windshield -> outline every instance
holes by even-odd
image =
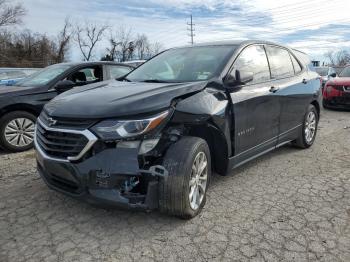
[[[228,60],[231,56],[234,50],[235,46],[208,46],[204,47],[191,47],[167,50],[136,69],[127,76],[127,80],[133,81],[148,82],[156,81],[163,82],[185,82],[204,81],[219,75],[222,69],[226,64]]]
[[[341,72],[339,75],[339,77],[350,77],[350,67],[345,67]]]
[[[321,76],[327,76],[328,74],[328,70],[330,69],[326,68],[315,68],[316,72]]]
[[[68,69],[71,66],[65,65],[54,65],[45,68],[22,80],[17,83],[16,85],[25,87],[34,86],[41,86],[45,85]]]

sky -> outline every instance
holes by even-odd
[[[283,1],[269,0],[252,0],[248,1],[236,0],[142,0],[58,0],[21,0],[28,12],[20,27],[52,36],[56,35],[63,26],[64,19],[68,16],[75,23],[80,23],[87,20],[110,25],[111,29],[115,31],[122,26],[131,28],[134,34],[146,34],[152,42],[159,42],[166,48],[187,45],[191,41],[186,28],[192,13],[195,31],[194,43],[198,43],[212,41],[246,39],[259,39],[281,43],[308,53],[312,59],[324,61],[326,52],[344,49],[350,50],[350,1],[346,0],[287,0]],[[77,48],[73,43],[70,54],[70,60],[82,59]],[[101,42],[97,48],[96,58],[99,58],[105,49],[106,42]]]

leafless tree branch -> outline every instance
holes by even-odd
[[[9,4],[9,0],[0,0],[0,27],[12,25],[21,23],[22,22],[22,18],[26,13],[26,11],[22,4],[18,3],[19,4]]]
[[[98,24],[86,21],[84,25],[78,25],[76,26],[75,35],[75,39],[84,58],[84,60],[88,61],[92,58],[94,49],[95,49],[97,43],[101,41],[103,36],[105,32],[109,27],[108,25],[98,25]]]

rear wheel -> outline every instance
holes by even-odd
[[[206,202],[206,195],[211,175],[211,161],[209,147],[204,139],[193,137],[184,137],[169,148],[165,156],[163,164],[168,171],[168,176],[160,181],[159,202],[160,211],[169,214],[177,216],[185,219],[189,219],[199,214]]]
[[[302,129],[299,136],[294,142],[293,144],[298,147],[303,148],[308,148],[313,145],[314,141],[316,137],[318,122],[319,118],[318,113],[314,105],[310,104],[312,105],[309,105],[308,109],[304,117],[304,121],[303,124]]]
[[[27,150],[33,147],[34,133],[36,118],[33,114],[23,111],[15,111],[7,114],[3,116],[0,120],[0,146],[9,151],[14,152],[19,152]]]

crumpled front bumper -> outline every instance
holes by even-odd
[[[79,163],[74,163],[66,161],[59,161],[50,159],[40,153],[40,149],[36,151],[37,168],[40,175],[45,182],[50,188],[75,198],[94,204],[101,206],[115,206],[123,208],[132,209],[152,210],[158,208],[158,183],[159,177],[166,176],[167,174],[166,170],[160,166],[153,167],[148,170],[139,170],[138,153],[136,149],[124,148],[113,148],[107,149]],[[147,179],[147,189],[143,194],[127,193],[120,191],[120,185],[132,177],[142,177]]]

